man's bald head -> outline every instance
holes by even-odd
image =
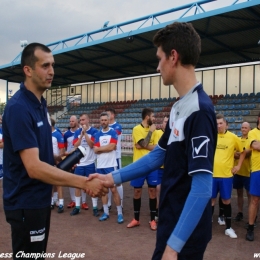
[[[249,123],[247,122],[243,122],[241,126],[242,137],[245,137],[245,139],[248,135],[248,133],[251,129],[251,127]]]
[[[72,115],[70,118],[70,120],[74,120],[77,121],[78,120],[76,115]]]
[[[69,121],[70,127],[72,130],[76,130],[78,127],[78,120],[76,115],[72,115],[70,118],[70,123]]]

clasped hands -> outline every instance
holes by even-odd
[[[108,193],[108,189],[114,186],[114,181],[111,173],[110,173],[106,175],[95,173],[94,174],[90,174],[87,178],[87,186],[86,190],[85,190],[88,195],[92,197],[100,197],[104,196]]]

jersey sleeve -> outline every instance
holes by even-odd
[[[257,140],[257,136],[256,136],[254,131],[252,129],[250,132],[249,130],[248,137],[248,142],[250,146],[251,149],[251,145],[254,140]]]
[[[132,135],[134,144],[137,144],[140,140],[144,139],[142,134],[141,131],[138,131],[138,126],[137,126],[133,128]]]
[[[241,152],[245,149],[247,149],[245,147],[240,140],[236,135],[234,135],[235,139],[235,143],[236,143],[235,147],[236,151]]]
[[[64,147],[67,148],[67,143],[68,135],[68,131],[66,131],[64,135]]]
[[[81,133],[82,129],[80,128],[81,129],[77,129],[75,132],[73,140],[73,145],[78,141],[80,133]]]
[[[41,127],[41,124],[34,123],[30,115],[30,112],[24,109],[24,107],[20,105],[12,105],[9,109],[8,114],[4,114],[5,117],[8,117],[7,121],[9,126],[9,132],[10,138],[12,142],[13,150],[16,152],[25,149],[33,148],[38,147],[37,137],[36,136],[34,130],[37,127]],[[50,133],[51,131],[51,125],[50,127]]]
[[[99,136],[100,136],[98,132],[97,132],[94,137],[94,146],[99,147],[100,147]]]
[[[98,132],[99,131],[95,128],[94,127],[91,135],[91,139],[90,137],[91,141],[93,141],[95,144],[95,137]]]
[[[61,149],[65,147],[64,144],[64,139],[62,135],[62,133],[61,135],[58,131],[57,134],[58,132],[57,137],[58,148]]]
[[[122,128],[120,124],[119,125],[118,123],[114,129],[116,131],[117,135],[121,135],[122,133]]]
[[[118,138],[117,132],[115,130],[111,129],[111,136],[110,143],[117,144]]]
[[[247,150],[251,150],[251,143],[252,141],[248,138],[247,137],[245,144],[245,149]]]
[[[185,148],[188,158],[188,174],[192,174],[198,172],[213,172],[213,165],[215,149],[216,148],[217,132],[216,118],[212,113],[201,110],[199,110],[190,115],[187,119],[184,125],[185,144]]]
[[[137,125],[137,126],[133,128],[132,137],[134,144],[134,145],[140,142],[140,141],[145,139],[149,132],[144,133],[144,132],[141,125]],[[155,134],[155,130],[152,134],[149,144],[153,144]]]

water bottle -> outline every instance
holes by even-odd
[[[62,170],[67,171],[71,170],[72,167],[79,162],[81,158],[82,158],[86,155],[86,151],[84,147],[80,146],[75,150],[75,151],[70,154],[63,160],[58,164],[57,163],[57,167],[61,169]]]

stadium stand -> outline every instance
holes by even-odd
[[[67,111],[62,113],[57,119],[56,126],[60,128],[62,132],[66,131],[69,125],[69,119],[72,114],[79,115],[86,112],[89,115],[91,124],[94,127],[99,128],[99,116],[106,108],[111,107],[115,108],[117,115],[117,121],[121,124],[123,129],[122,146],[122,151],[125,153],[132,153],[132,128],[140,122],[140,113],[144,107],[150,107],[154,109],[157,128],[159,128],[164,116],[168,115],[172,106],[178,99],[174,97],[172,98],[162,98],[139,100],[115,101],[96,103],[83,103],[76,106],[67,107]],[[255,116],[258,114],[260,106],[260,92],[256,94],[253,93],[217,95],[209,95],[215,107],[216,113],[224,114],[229,124],[229,130],[238,135],[242,135],[240,130],[242,122],[246,121],[253,124],[255,123]],[[59,107],[55,106],[55,108],[51,107],[48,109],[59,109],[64,110],[64,107]]]

